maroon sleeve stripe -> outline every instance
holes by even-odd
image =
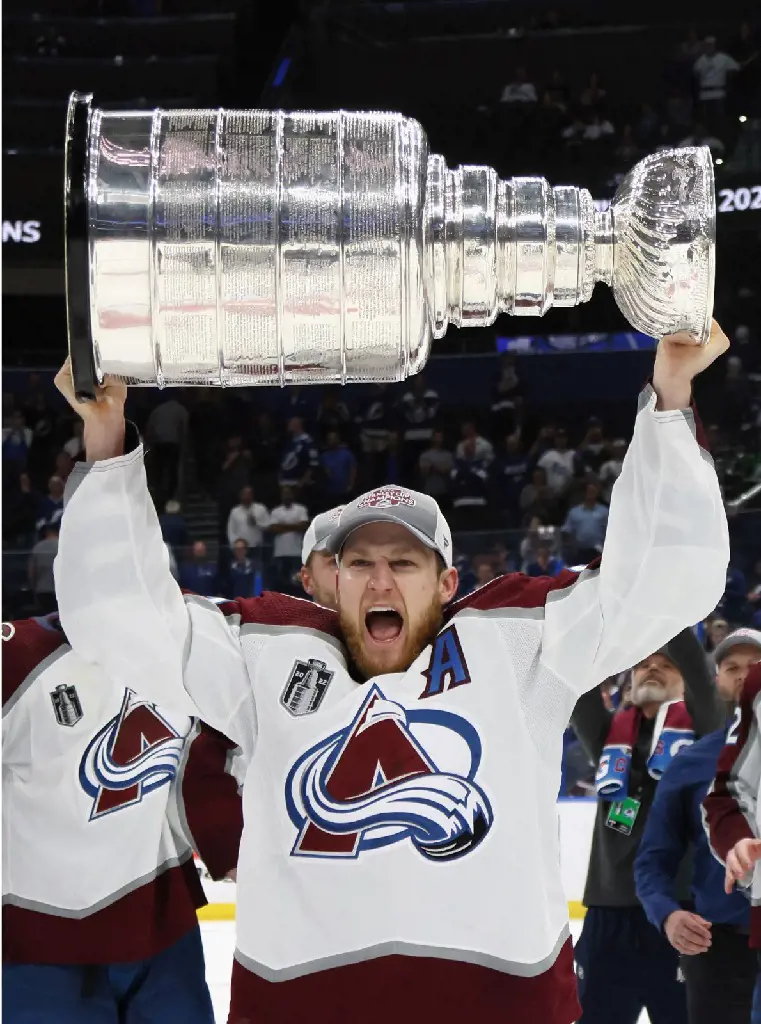
[[[534,608],[543,607],[550,593],[572,587],[578,580],[580,574],[564,569],[556,578],[548,577],[528,577],[521,573],[511,573],[497,578],[450,605],[446,611],[446,617],[450,618],[465,609],[485,611],[502,608]],[[596,568],[599,559],[590,568]]]
[[[703,803],[704,822],[712,849],[723,862],[737,842],[746,838],[756,838],[755,823],[748,820],[749,806],[756,802],[756,790],[761,762],[761,744],[755,710],[755,705],[761,691],[761,663],[751,669],[745,682],[741,696],[739,725],[736,729],[736,741],[726,744],[720,756],[714,781]],[[740,800],[743,792],[751,793],[750,802]]]
[[[4,714],[8,711],[49,662],[48,659],[63,647],[68,648],[65,636],[60,632],[44,628],[34,618],[3,623],[2,664],[2,697]]]
[[[278,626],[294,626],[307,629],[312,629],[340,639],[341,637],[337,614],[309,600],[267,591],[259,597],[225,600],[213,604],[226,619],[235,619],[242,624],[254,624]],[[207,603],[208,599],[198,597],[188,590],[182,590],[183,596]]]
[[[241,622],[278,626],[287,626],[291,625],[301,628],[315,630],[337,638],[341,638],[338,617],[336,613],[309,600],[273,592],[264,592],[259,598],[241,599],[235,602],[235,611],[241,615]],[[222,605],[221,609],[225,615],[231,614],[230,605]]]

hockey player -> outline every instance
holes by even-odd
[[[568,1024],[579,1017],[566,903],[560,878],[556,803],[563,732],[579,694],[638,661],[713,609],[723,593],[729,549],[727,524],[716,474],[698,440],[690,400],[692,379],[729,346],[716,325],[705,348],[679,336],[659,343],[652,385],[641,396],[632,441],[613,494],[602,568],[550,578],[501,577],[450,606],[457,587],[450,530],[433,498],[395,485],[379,488],[347,504],[328,545],[339,557],[337,615],[317,605],[272,594],[219,607],[181,594],[168,572],[155,513],[145,483],[142,450],[122,417],[126,388],[109,382],[93,404],[78,404],[65,366],[57,384],[84,420],[88,462],[72,474],[55,572],[64,625],[85,659],[102,661],[116,679],[140,678],[143,693],[178,712],[199,715],[241,747],[248,766],[243,792],[245,826],[239,861],[236,947],[229,1024],[312,1020],[316,1024],[387,1024],[391,1019]]]
[[[189,716],[158,709],[127,683],[111,681],[102,670],[73,652],[55,615],[3,624],[3,1018],[11,1024],[144,1024],[214,1024],[196,910],[207,903],[192,859],[194,845],[215,878],[235,868],[242,822],[237,783],[224,771],[230,742],[209,731],[200,732]]]
[[[336,525],[344,506],[339,506],[315,517],[305,533],[302,548],[302,567],[300,571],[301,582],[305,592],[311,596],[318,605],[335,610],[337,606],[336,584],[337,570],[335,555],[327,550],[327,545],[330,534]]]
[[[758,635],[757,631],[742,629],[730,634],[716,649],[719,662],[731,652],[739,666],[739,671],[747,670],[734,720],[728,731],[725,745],[720,755],[715,778],[703,803],[704,826],[714,855],[725,865],[725,892],[731,893],[735,885],[739,885],[751,899],[750,928],[750,947],[761,951],[761,869],[758,865],[761,860],[761,807],[759,803],[759,789],[761,785],[759,722],[761,685],[761,663],[757,659],[757,650],[748,660],[749,649]],[[754,1005],[753,1024],[761,1020],[761,1005]],[[742,665],[740,656],[745,653],[746,666]]]

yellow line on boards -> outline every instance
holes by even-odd
[[[231,921],[235,920],[236,914],[236,903],[212,903],[198,910],[198,918],[202,921]],[[570,919],[582,919],[585,915],[586,910],[580,901],[569,901],[568,906]]]
[[[211,903],[197,910],[199,920],[204,921],[233,921],[236,917],[236,903]]]

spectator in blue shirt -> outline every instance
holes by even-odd
[[[516,372],[515,355],[506,352],[501,358],[498,375],[492,390],[492,403],[491,407],[492,419],[491,431],[492,436],[499,437],[514,431],[520,418],[523,401],[523,388]]]
[[[553,540],[539,540],[536,558],[527,564],[525,574],[531,577],[540,577],[545,576],[554,577],[558,576],[565,566],[561,558],[552,554]]]
[[[52,476],[48,481],[48,493],[39,499],[37,510],[37,530],[41,537],[46,524],[50,522],[59,522],[63,514],[64,502],[64,482],[59,476]]]
[[[299,416],[290,416],[287,426],[289,438],[280,461],[279,476],[279,486],[288,486],[294,488],[300,500],[305,500],[317,481],[317,474],[320,468],[319,452],[311,436],[305,431],[303,419]]]
[[[586,483],[584,502],[569,509],[562,531],[573,538],[578,562],[588,563],[594,561],[602,551],[607,528],[608,508],[599,502],[599,485],[595,482]]]
[[[458,571],[458,577],[459,581],[456,596],[456,600],[471,593],[476,587],[478,582],[469,557],[462,553],[455,552],[453,558],[453,562]]]
[[[680,954],[680,965],[685,981],[690,1024],[746,1024],[750,1021],[757,970],[756,953],[747,946],[750,932],[750,907],[748,899],[737,890],[728,895],[724,891],[725,869],[712,855],[703,826],[701,805],[710,787],[725,740],[726,728],[714,731],[680,752],[668,767],[657,788],[635,863],[636,892],[650,921]],[[732,659],[727,658],[717,667],[717,690],[730,708],[739,698],[746,672],[737,672]],[[675,897],[677,879],[690,847],[692,851],[691,906],[682,905]]]
[[[485,460],[475,458],[475,441],[471,439],[465,443],[462,457],[456,458],[452,472],[452,513],[450,522],[453,529],[485,529],[489,519],[488,501],[490,489],[489,463]]]
[[[341,504],[349,501],[355,488],[357,469],[356,460],[352,452],[342,441],[339,432],[331,429],[327,434],[325,451],[323,451],[321,458],[324,475],[324,484],[325,494],[331,505]]]
[[[515,527],[520,523],[520,498],[523,488],[527,482],[529,461],[521,446],[520,435],[513,434],[506,437],[503,454],[498,455],[491,470],[495,493],[501,515],[505,517],[504,526]]]
[[[231,598],[247,598],[255,596],[256,586],[256,567],[254,561],[248,557],[248,548],[245,540],[238,539],[233,546],[233,560],[228,571],[228,579],[227,596]]]
[[[33,439],[33,431],[27,426],[25,416],[20,410],[13,410],[10,426],[3,428],[2,437],[2,458],[5,470],[6,465],[15,468],[18,473],[23,472],[26,468],[27,460]]]
[[[402,434],[401,461],[401,469],[406,478],[413,476],[423,450],[429,447],[438,416],[439,406],[439,394],[434,390],[427,387],[425,379],[421,373],[411,378],[408,389],[403,395],[398,409]]]
[[[208,559],[206,543],[202,540],[198,540],[193,543],[191,559],[183,563],[180,570],[180,583],[183,588],[204,597],[211,597],[216,596],[219,590],[218,582],[219,578],[217,565]]]
[[[298,417],[305,425],[309,417],[309,406],[305,397],[303,389],[297,386],[290,386],[282,393],[278,411],[280,420],[287,423],[292,417]]]
[[[351,421],[351,416],[346,403],[341,396],[346,394],[346,389],[336,388],[326,389],[316,415],[316,428],[315,433],[319,441],[327,443],[330,432],[335,431],[340,434],[345,432]]]
[[[181,513],[181,504],[177,501],[173,499],[166,502],[164,511],[159,517],[160,526],[163,540],[177,553],[179,549],[185,547],[188,542],[187,530],[184,518]]]
[[[746,579],[742,571],[736,567],[730,564],[727,569],[726,588],[721,602],[719,606],[727,620],[731,623],[736,624],[744,623],[748,617],[748,587]]]
[[[387,384],[381,384],[376,386],[366,400],[363,412],[355,419],[359,426],[362,455],[360,470],[362,474],[362,489],[369,489],[386,482],[385,473],[389,447],[389,439],[392,429],[392,396]]]

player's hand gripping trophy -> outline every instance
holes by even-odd
[[[448,325],[485,326],[503,312],[524,317],[588,301],[598,280],[610,286],[623,313],[634,327],[656,337],[682,332],[703,347],[710,336],[715,254],[715,205],[711,155],[707,148],[672,149],[642,160],[625,179],[609,209],[596,213],[589,191],[572,186],[552,187],[539,176],[500,180],[489,166],[466,166],[450,171],[441,155],[430,154],[421,125],[398,114],[199,110],[114,113],[93,108],[90,96],[71,95],[66,142],[66,225],[69,344],[74,389],[80,398],[113,397],[119,385],[252,385],[396,381],[419,371]],[[97,391],[108,375],[111,390]]]

